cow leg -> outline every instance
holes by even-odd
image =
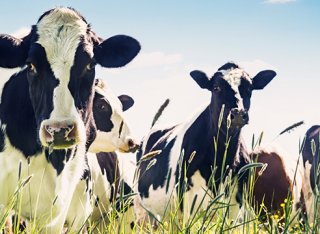
[[[5,227],[2,233],[5,234],[13,234],[13,226],[12,217],[10,216],[8,217],[7,217],[5,225]]]
[[[57,198],[53,207],[53,213],[52,217],[54,217],[50,223],[44,227],[44,233],[53,233],[51,234],[61,233],[68,216],[68,214],[74,193],[75,193],[76,187],[79,183],[85,167],[85,159],[84,154],[75,155],[71,162],[68,163],[61,173],[57,178],[57,183],[56,190]],[[83,212],[78,214],[79,216],[83,216]],[[83,152],[79,148],[78,146],[78,152]],[[75,228],[71,227],[71,231],[75,230]],[[81,220],[82,218],[78,219]]]
[[[141,199],[139,195],[136,195],[134,199],[134,209],[136,220],[136,225],[135,225],[137,230],[142,230],[150,224],[152,223],[152,222],[145,208],[143,207]]]
[[[78,184],[73,195],[69,211],[68,212],[67,219],[67,223],[69,227],[69,231],[70,230],[78,231],[85,227],[86,222],[92,212],[93,208],[91,202],[91,197],[88,191],[92,189],[88,188],[87,189],[87,184],[85,180],[81,180]]]
[[[307,162],[305,165],[304,176],[303,186],[304,204],[306,209],[308,221],[310,223],[314,221],[314,217],[315,197],[313,192],[311,188],[310,179],[311,164]]]

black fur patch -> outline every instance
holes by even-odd
[[[111,120],[112,113],[112,109],[110,104],[109,103],[101,94],[97,93],[95,93],[93,104],[93,114],[95,122],[97,129],[98,129],[105,132],[110,132],[114,126]]]
[[[159,154],[151,159],[141,162],[139,166],[139,170],[140,170],[138,190],[142,197],[149,197],[149,189],[151,185],[154,190],[160,187],[164,187],[166,184],[167,178],[169,171],[169,159],[170,161],[169,155],[176,140],[176,137],[169,142],[166,141],[169,139],[164,139],[153,147],[150,151],[161,150],[163,151]],[[157,161],[149,170],[148,167],[152,160],[157,159]],[[151,139],[152,142],[155,139]],[[144,152],[147,153],[149,152]]]
[[[218,71],[225,70],[227,70],[239,68],[240,67],[236,64],[232,62],[229,62],[225,64],[218,69]]]
[[[6,124],[6,133],[9,139],[11,144],[16,148],[20,150],[26,157],[31,156],[37,154],[41,152],[42,148],[38,140],[38,136],[37,127],[33,110],[29,96],[28,83],[26,77],[26,71],[24,70],[20,72],[13,75],[10,79],[5,85],[3,89],[0,107],[0,111],[1,125]]]

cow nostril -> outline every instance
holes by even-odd
[[[74,127],[74,125],[73,124],[69,124],[68,126],[67,124],[67,129],[69,129],[71,131]]]
[[[44,133],[45,139],[47,139],[48,142],[53,140],[53,135],[51,131],[51,128],[49,126],[45,126],[43,133]]]
[[[134,142],[131,138],[130,140],[129,138],[128,143],[129,148],[134,148],[136,144]]]
[[[51,132],[51,128],[50,125],[45,125],[45,129],[47,133],[50,133]]]
[[[235,117],[233,113],[231,113],[230,116],[230,117],[232,121]]]
[[[74,140],[76,137],[77,132],[76,131],[76,127],[75,129],[74,125],[70,128],[68,128],[69,133],[68,131],[67,136],[67,138],[71,140]]]

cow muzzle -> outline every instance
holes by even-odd
[[[132,138],[128,138],[127,141],[128,148],[128,152],[134,153],[139,147],[139,143],[138,145],[135,140]]]
[[[249,120],[249,116],[247,111],[243,110],[239,110],[238,108],[233,108],[230,112],[229,117],[231,121],[231,128],[240,128],[247,124],[248,124]]]
[[[54,149],[64,149],[69,148],[73,146],[78,143],[79,139],[78,126],[76,122],[68,120],[62,121],[52,121],[46,120],[48,121],[44,121],[41,125],[40,132],[40,140],[43,145],[48,147],[52,147]]]
[[[119,147],[119,151],[123,153],[129,153],[129,152],[133,153],[139,148],[139,144],[135,143],[137,142],[134,138],[128,137],[120,144],[121,146]]]

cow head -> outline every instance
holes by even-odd
[[[94,153],[101,152],[111,152],[117,150],[124,152],[131,152],[136,150],[138,146],[135,139],[131,135],[131,133],[128,124],[123,116],[123,112],[130,108],[134,104],[134,100],[128,95],[115,96],[108,86],[106,82],[98,79],[96,81],[94,101],[93,102],[93,113],[96,126],[97,130],[97,136],[91,145],[89,151]]]
[[[21,39],[6,35],[0,35],[0,66],[9,68],[22,67],[25,71],[29,84],[29,94],[34,109],[37,125],[39,129],[39,138],[42,145],[46,147],[50,146],[56,149],[69,148],[80,142],[86,142],[89,136],[88,129],[93,127],[92,107],[95,70],[96,64],[111,68],[124,66],[134,58],[140,50],[140,45],[136,40],[128,36],[120,35],[103,40],[92,31],[90,26],[80,14],[72,9],[59,7],[46,12],[39,18],[37,24],[33,26],[30,34]]]
[[[218,120],[223,107],[224,109],[222,122],[226,127],[229,118],[231,132],[238,132],[244,125],[248,123],[249,119],[248,110],[249,112],[251,95],[253,90],[259,90],[264,88],[276,75],[275,71],[269,70],[262,71],[252,78],[242,69],[237,65],[233,63],[227,63],[219,68],[210,80],[203,71],[192,71],[190,74],[193,79],[197,82],[200,87],[208,90],[212,93],[210,108],[213,120]]]

